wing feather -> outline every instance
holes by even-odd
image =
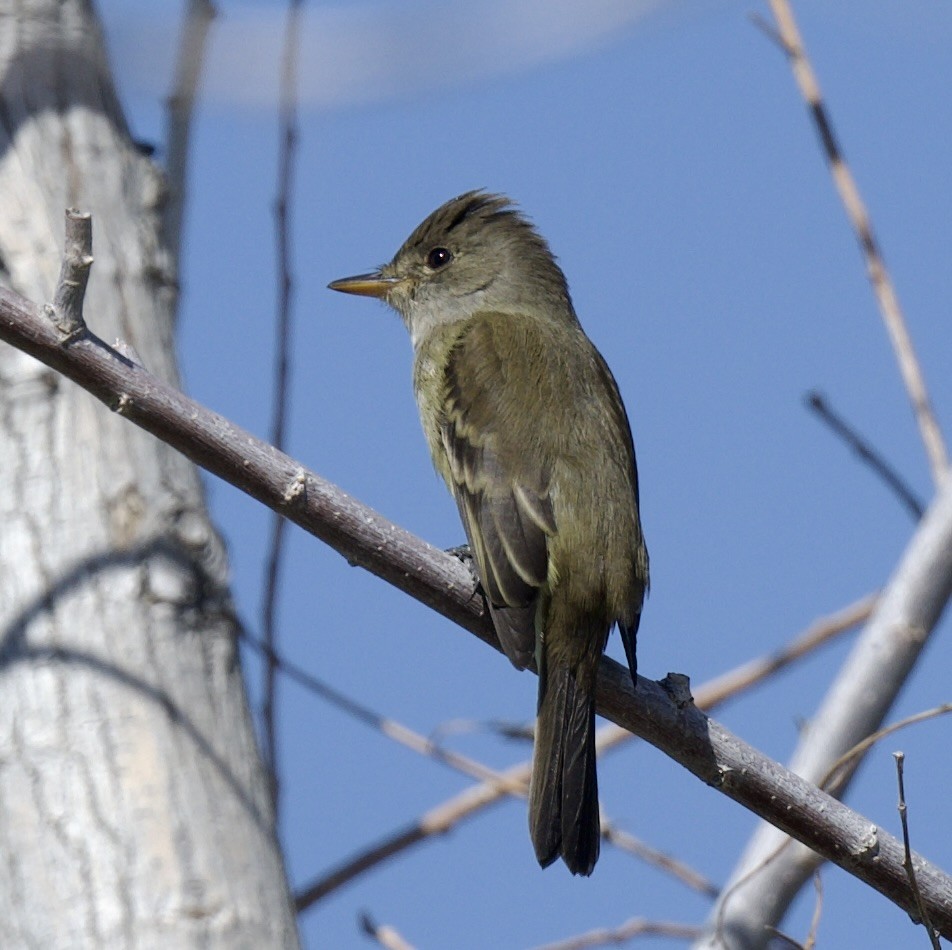
[[[513,443],[517,436],[504,422],[512,414],[509,407],[500,404],[501,394],[489,384],[493,374],[474,372],[472,367],[501,361],[495,349],[492,328],[484,318],[461,333],[447,360],[445,381],[447,397],[440,433],[455,496],[486,594],[491,604],[496,627],[506,654],[519,667],[528,665],[535,652],[534,604],[548,576],[548,539],[557,531],[549,491],[550,474],[537,464],[531,464]],[[480,352],[466,352],[472,346]]]

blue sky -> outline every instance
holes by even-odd
[[[355,2],[306,5],[301,40],[302,107],[294,209],[295,340],[289,452],[308,466],[427,540],[448,547],[463,540],[455,509],[427,457],[410,388],[410,346],[400,320],[378,303],[331,294],[326,283],[386,261],[420,219],[449,197],[476,186],[510,193],[545,234],[567,275],[580,318],[617,376],[635,433],[653,583],[638,643],[641,673],[686,672],[696,684],[779,645],[810,622],[883,584],[914,528],[895,498],[803,407],[803,395],[814,387],[875,444],[927,501],[932,488],[922,446],[858,252],[783,55],[747,18],[766,4],[732,2]],[[952,12],[932,2],[801,2],[794,7],[843,146],[870,209],[941,421],[952,418],[951,112]],[[220,3],[210,45],[206,90],[196,117],[182,265],[181,360],[188,393],[262,436],[269,428],[276,284],[272,213],[278,142],[275,96],[284,3]],[[608,847],[591,881],[572,879],[560,865],[541,873],[531,855],[523,803],[510,801],[369,874],[301,918],[308,947],[360,946],[355,916],[365,909],[422,948],[526,947],[637,916],[699,923],[709,904],[659,873]],[[440,618],[292,528],[280,612],[283,653],[360,701],[427,734],[451,720],[525,722],[534,710],[535,681]],[[283,838],[296,886],[469,785],[468,780],[415,756],[289,684],[282,687]],[[626,829],[723,883],[755,823],[752,816],[640,742],[601,763],[605,810]],[[940,866],[951,868],[949,723],[917,725],[873,751],[847,800],[883,828],[898,832],[893,750],[904,749],[913,842]],[[130,123],[139,138],[160,142],[180,5],[108,0],[99,4]],[[849,646],[845,640],[718,713],[727,726],[774,757],[786,759]],[[923,942],[903,913],[836,868],[825,869],[821,945],[889,948]],[[230,487],[209,479],[212,511],[230,546],[236,602],[247,625],[258,628],[268,512]],[[901,697],[892,719],[949,700],[950,644],[946,619]],[[453,747],[502,769],[530,752],[479,729],[449,737]],[[813,897],[800,901],[784,929],[804,938]],[[252,694],[257,695],[258,666],[248,660]]]

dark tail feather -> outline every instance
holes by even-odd
[[[636,648],[637,634],[640,623],[640,611],[635,615],[634,620],[629,626],[619,622],[619,627],[628,663],[633,685],[637,691],[637,663]]]
[[[540,670],[539,704],[529,801],[530,831],[537,858],[543,868],[560,856],[573,874],[590,875],[599,856],[600,830],[594,735],[594,695],[580,688],[573,671],[565,666],[548,667],[543,660],[544,669]]]

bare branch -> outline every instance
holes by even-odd
[[[467,789],[422,815],[414,825],[396,831],[350,858],[310,883],[296,896],[296,906],[299,913],[375,865],[436,835],[444,833],[458,823],[499,802],[506,792],[497,784],[484,784]],[[870,595],[827,617],[819,619],[806,631],[777,653],[750,662],[701,686],[696,692],[695,701],[699,708],[709,710],[758,683],[798,658],[806,655],[836,635],[850,629],[868,616],[876,597]],[[607,752],[635,738],[630,731],[614,724],[599,727],[596,736],[596,754],[600,758]],[[525,761],[501,773],[510,781],[525,786],[528,782],[532,763]]]
[[[931,923],[926,909],[923,904],[917,881],[910,842],[904,786],[904,753],[897,751],[894,755],[896,765],[898,788],[898,809],[901,824],[904,848],[904,857],[903,862],[915,900],[918,912],[918,918],[928,933],[933,950],[941,950],[940,941]]]
[[[417,539],[313,473],[303,474],[294,460],[193,401],[122,356],[88,331],[64,347],[41,309],[7,288],[0,287],[0,339],[10,342],[80,384],[103,402],[206,468],[289,518],[345,555],[499,649],[486,608],[466,567],[457,559]],[[597,708],[601,714],[641,736],[687,768],[707,784],[739,802],[909,910],[915,908],[903,869],[901,842],[881,831],[871,840],[870,822],[709,720],[691,702],[675,701],[663,686],[639,676],[635,693],[629,672],[605,656],[598,671]],[[912,613],[923,622],[900,626],[921,641],[932,628],[952,584],[952,481],[925,515],[899,571],[907,573],[901,591],[885,595],[876,613],[881,623],[894,617],[910,587],[917,596]],[[923,859],[918,871],[919,884],[935,925],[943,935],[952,935],[952,880]],[[930,558],[927,584],[918,559],[924,554]]]
[[[684,940],[696,938],[700,929],[695,926],[673,922],[648,920],[643,918],[632,918],[616,928],[600,928],[563,940],[538,946],[534,950],[584,950],[595,947],[611,945],[619,945],[643,936],[658,936]]]
[[[941,431],[935,418],[922,373],[898,298],[873,232],[871,221],[856,184],[835,137],[831,121],[824,105],[818,81],[807,55],[788,0],[769,0],[777,23],[779,39],[790,60],[795,80],[815,123],[834,182],[862,250],[869,278],[885,323],[913,409],[930,464],[935,484],[940,486],[948,470],[948,455]]]
[[[806,403],[832,431],[842,439],[892,490],[917,521],[921,517],[925,507],[894,469],[843,419],[831,408],[824,397],[818,391],[811,391],[806,398]]]
[[[209,0],[189,0],[183,23],[172,91],[167,101],[166,172],[169,194],[163,217],[163,240],[174,261],[178,261],[181,241],[184,203],[187,188],[188,146],[192,115],[204,57],[205,46],[210,26],[216,14],[214,4]]]
[[[862,247],[872,281],[915,412],[939,492],[916,531],[865,630],[838,675],[793,757],[791,770],[818,783],[834,761],[879,727],[945,608],[952,586],[952,499],[945,446],[931,410],[922,377],[898,302],[873,236],[869,219],[837,144],[787,0],[770,0],[782,43],[791,60],[796,80],[816,122],[835,182]],[[762,824],[750,841],[708,922],[708,932],[700,947],[721,947],[726,945],[762,946],[766,928],[778,924],[793,898],[818,865],[818,854],[796,845],[779,850],[782,835]],[[860,759],[854,757],[843,773],[844,789]]]

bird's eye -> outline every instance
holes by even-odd
[[[436,247],[429,252],[426,259],[427,266],[434,270],[440,269],[451,261],[453,256],[451,252],[445,247]]]

